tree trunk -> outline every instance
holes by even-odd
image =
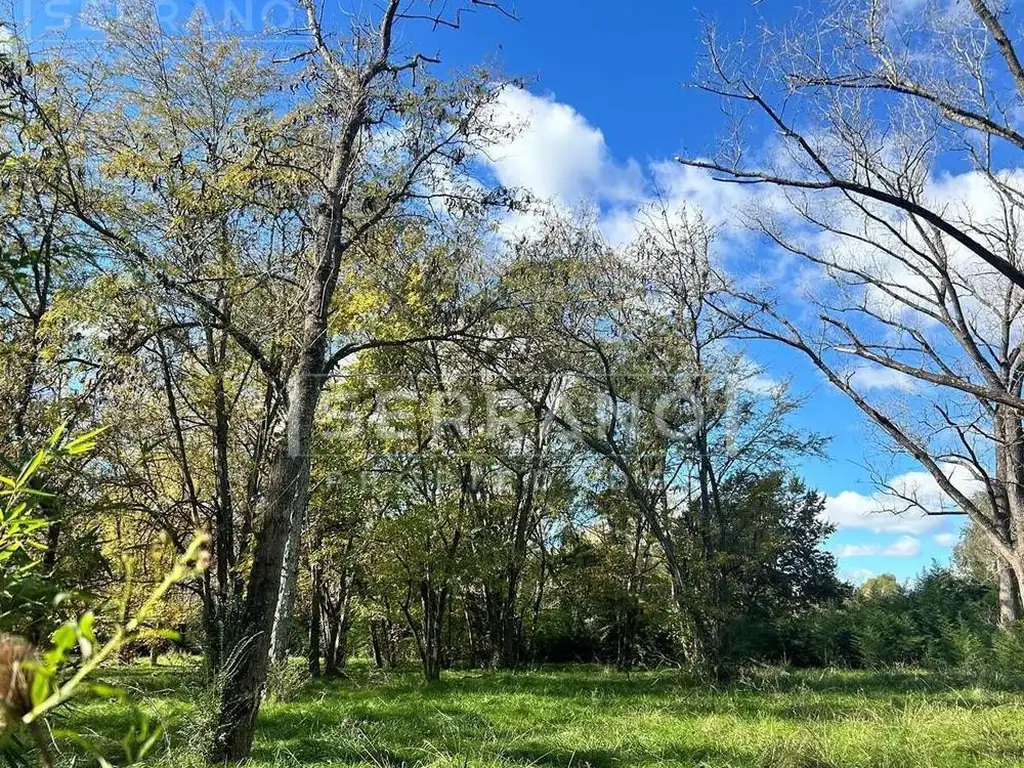
[[[375,666],[379,669],[390,669],[393,665],[393,655],[391,647],[391,637],[390,622],[383,620],[375,619],[369,621],[369,626],[371,650]]]
[[[222,668],[224,643],[224,625],[221,606],[211,581],[209,570],[203,576],[202,600],[203,604],[203,623],[205,635],[205,652],[207,672],[211,679],[215,678]]]
[[[270,653],[272,663],[283,664],[286,660],[290,643],[292,618],[298,578],[302,528],[305,509],[305,498],[300,504],[297,498],[291,512],[290,532],[285,545],[283,572],[274,618]]]
[[[424,621],[424,649],[423,666],[425,679],[429,682],[435,682],[440,680],[442,665],[442,638],[441,631],[442,623],[436,613],[436,605],[430,609],[429,619],[426,615]]]
[[[1014,506],[1022,504],[1020,484],[1024,461],[1021,456],[1021,433],[1019,416],[1004,406],[996,406],[994,423],[997,440],[995,451],[996,458],[995,505],[993,512],[993,525],[1009,545],[1016,549],[1019,542],[1014,541]],[[996,564],[1000,607],[999,626],[1004,629],[1013,627],[1023,616],[1021,586],[1017,573],[1020,563],[1013,563],[997,553]]]
[[[1012,567],[1007,563],[1000,561],[998,565],[999,599],[1000,608],[999,625],[1001,629],[1011,629],[1024,617],[1022,610],[1021,590],[1015,573]]]
[[[499,649],[498,668],[508,670],[516,667],[519,660],[520,634],[519,629],[519,618],[517,610],[517,597],[521,573],[520,569],[516,569],[508,575],[506,586],[506,593],[503,601],[500,620],[501,642]]]
[[[522,644],[522,617],[518,603],[527,558],[529,534],[537,516],[537,498],[545,483],[545,459],[552,423],[545,418],[546,403],[555,381],[548,380],[542,400],[533,406],[533,428],[531,437],[532,459],[529,470],[517,477],[515,515],[512,533],[510,560],[506,569],[503,600],[501,605],[498,665],[500,669],[511,669],[517,666],[520,660]]]
[[[308,490],[310,448],[314,414],[322,386],[321,372],[325,355],[324,324],[314,319],[308,323],[304,336],[308,341],[290,382],[289,403],[285,424],[287,445],[278,445],[266,491],[267,504],[261,531],[257,538],[244,609],[239,624],[238,637],[223,688],[219,715],[210,750],[211,762],[220,764],[237,763],[249,758],[258,713],[265,687],[274,618],[281,586],[285,550],[290,533],[294,506],[305,503]]]
[[[314,564],[311,569],[311,585],[309,629],[309,669],[312,679],[318,679],[321,675],[321,637],[322,633],[321,622],[321,595],[322,585],[321,566]]]
[[[428,576],[419,580],[420,603],[422,618],[418,626],[411,613],[407,601],[403,608],[410,627],[416,639],[424,675],[427,682],[435,682],[439,680],[443,664],[443,628],[447,599],[447,588],[438,589]]]
[[[372,659],[376,668],[380,669],[384,669],[383,656],[383,651],[377,627],[377,622],[372,619],[368,621],[368,626]]]
[[[533,602],[530,639],[530,656],[532,661],[537,662],[537,651],[536,644],[540,623],[540,618],[543,606],[547,574],[547,557],[545,545],[541,540],[540,550],[539,570],[536,591]]]
[[[222,332],[219,341],[215,343],[212,329],[206,328],[208,364],[216,373],[214,381],[214,460],[216,477],[214,551],[217,578],[215,598],[218,648],[216,666],[211,662],[211,669],[219,670],[224,646],[223,614],[231,599],[231,585],[235,563],[234,512],[229,463],[230,440],[228,404],[224,381],[223,362],[226,356],[227,334]],[[224,297],[221,301],[221,308],[226,317],[230,312],[230,303]]]
[[[327,650],[328,654],[328,675],[340,675],[346,669],[349,649],[348,642],[350,623],[349,615],[346,608],[336,626],[330,631],[331,641]]]

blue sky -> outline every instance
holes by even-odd
[[[517,105],[531,114],[530,136],[496,169],[502,180],[533,186],[541,193],[567,197],[581,195],[599,198],[605,211],[628,210],[632,192],[656,179],[708,208],[710,217],[727,216],[728,192],[714,189],[708,179],[685,176],[670,161],[675,155],[711,152],[722,127],[722,114],[715,98],[683,85],[692,78],[699,53],[702,24],[713,21],[724,38],[739,35],[765,21],[778,25],[798,11],[793,4],[776,0],[690,0],[646,0],[630,3],[601,0],[515,0],[516,23],[486,9],[464,16],[462,31],[420,29],[407,43],[442,55],[444,67],[463,69],[488,59],[506,74],[523,78],[529,86]],[[773,379],[791,376],[796,392],[808,399],[797,423],[832,436],[828,461],[807,461],[800,472],[808,483],[829,497],[829,515],[842,524],[829,546],[840,556],[840,570],[855,581],[884,571],[909,579],[933,560],[948,561],[960,518],[905,519],[870,514],[878,507],[868,465],[880,476],[930,492],[933,485],[909,463],[881,456],[877,434],[843,396],[833,391],[800,357],[763,344],[749,351]],[[16,0],[23,16],[31,11],[33,31],[74,18],[78,0]],[[204,4],[215,21],[230,11],[237,18],[257,19],[265,12],[283,14],[287,0],[210,0]],[[160,0],[162,14],[177,21],[186,18],[193,0]],[[373,1],[328,0],[328,8],[349,7],[373,9]],[[880,388],[892,383],[877,375],[869,384]]]

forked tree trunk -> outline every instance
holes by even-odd
[[[350,602],[351,604],[350,576],[344,572],[339,578],[339,593],[336,601],[326,596],[324,602],[326,610],[325,615],[327,623],[326,672],[329,676],[337,676],[346,668],[348,656],[348,638],[351,621]]]
[[[304,335],[308,342],[290,381],[289,405],[286,420],[286,444],[278,445],[266,491],[267,505],[262,529],[257,539],[245,603],[239,625],[238,639],[233,650],[223,688],[218,719],[211,744],[210,757],[212,763],[227,764],[248,760],[258,713],[266,683],[273,624],[281,584],[285,548],[291,528],[293,504],[305,503],[309,473],[309,455],[314,415],[322,384],[321,373],[325,356],[325,325],[316,318],[311,318]]]
[[[348,653],[348,644],[349,622],[348,617],[346,616],[329,626],[327,635],[328,641],[326,651],[326,675],[331,676],[339,676],[344,670],[347,665]]]
[[[409,626],[415,637],[424,676],[427,682],[439,681],[443,663],[443,628],[447,602],[448,587],[438,588],[429,577],[424,577],[419,580],[418,588],[421,613],[421,619],[418,623],[414,618],[409,606],[409,600],[412,596],[412,583],[403,608]]]

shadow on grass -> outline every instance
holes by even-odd
[[[1005,677],[995,679],[957,672],[929,672],[918,670],[813,670],[800,670],[786,675],[776,676],[765,681],[763,686],[752,686],[753,690],[763,691],[774,690],[781,692],[804,691],[832,694],[855,694],[886,697],[923,693],[931,693],[979,687],[991,692],[1018,693],[1024,692],[1024,679]]]
[[[558,748],[551,749],[538,745],[501,751],[501,758],[505,761],[530,766],[557,766],[561,768],[619,768],[637,764],[637,754],[623,750],[597,749],[569,750]],[[710,764],[743,765],[740,761],[749,758],[731,750],[716,748],[689,747],[682,745],[669,745],[653,754],[647,755],[647,759],[685,766],[701,766]]]
[[[379,747],[360,749],[345,745],[340,745],[327,739],[315,738],[302,738],[294,740],[286,740],[257,744],[253,749],[252,758],[256,763],[264,762],[274,764],[293,765],[326,764],[351,765],[371,763],[379,768],[408,768],[418,764],[419,760],[406,758],[398,754]]]
[[[581,666],[575,669],[551,668],[518,672],[448,672],[440,683],[424,684],[412,670],[393,672],[382,678],[358,666],[341,678],[322,682],[320,686],[333,692],[340,688],[365,689],[379,693],[384,690],[393,695],[415,694],[427,700],[443,699],[455,694],[517,693],[573,699],[583,696],[625,698],[671,696],[691,691],[711,696],[717,692],[787,693],[791,692],[875,696],[886,698],[903,695],[978,688],[993,692],[1024,693],[1024,678],[989,679],[962,673],[943,673],[914,670],[803,670],[765,675],[729,686],[717,687],[676,671],[639,672],[629,675],[592,666]]]

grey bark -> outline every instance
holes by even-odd
[[[302,532],[305,515],[305,498],[300,504],[297,498],[291,512],[290,531],[285,545],[283,571],[272,632],[270,656],[273,663],[280,664],[284,663],[287,657],[298,577]]]
[[[1022,611],[1020,586],[1013,568],[1008,564],[1000,562],[998,566],[999,598],[1000,611],[999,618],[999,626],[1003,629],[1010,629],[1016,626],[1024,616]]]

